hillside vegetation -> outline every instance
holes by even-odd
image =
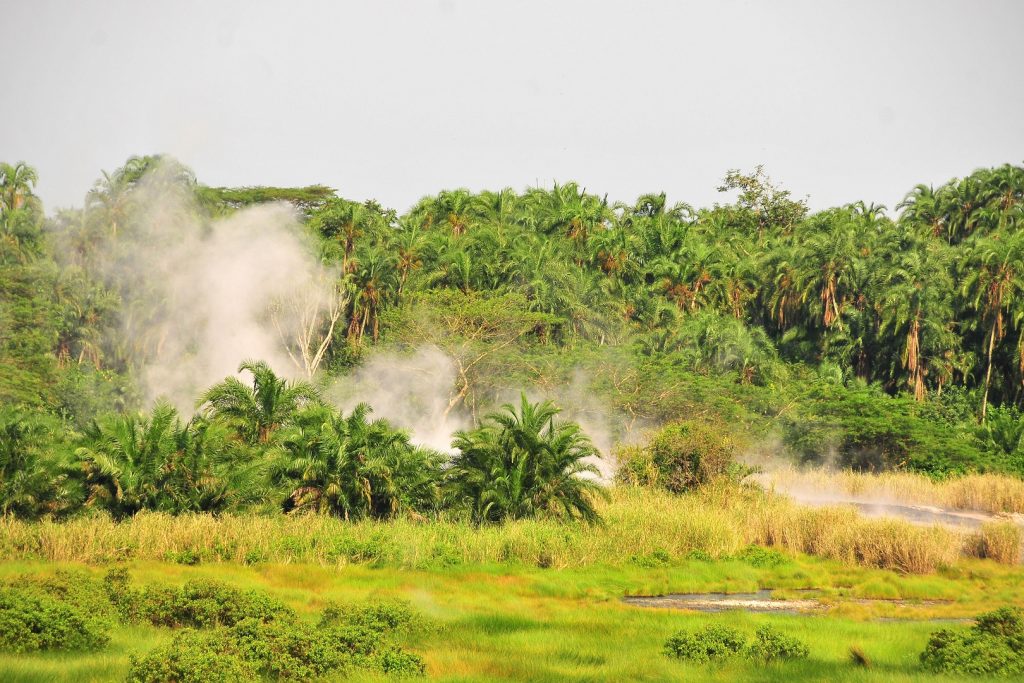
[[[424,198],[405,213],[340,198],[329,188],[215,188],[202,185],[186,167],[162,157],[135,157],[98,180],[82,207],[44,217],[31,166],[3,164],[0,178],[0,511],[20,517],[65,516],[95,507],[122,519],[141,511],[312,510],[349,518],[455,513],[478,523],[540,515],[596,521],[594,476],[612,469],[592,458],[618,441],[638,441],[649,428],[681,420],[700,425],[734,444],[730,456],[749,454],[868,470],[907,469],[938,478],[967,472],[1024,474],[1021,409],[1024,373],[1024,168],[983,169],[939,187],[916,186],[893,212],[865,201],[814,212],[758,169],[749,174],[730,170],[721,184],[727,203],[698,209],[654,193],[623,204],[570,183],[520,192],[448,190]],[[233,268],[251,256],[228,237],[237,233],[256,243],[288,220],[310,260],[308,290],[265,300],[254,319],[283,352],[275,366],[258,357],[241,365],[247,374],[177,391],[187,365],[234,342],[200,331],[214,313],[234,322],[256,281],[232,279]],[[422,379],[444,404],[436,416],[464,429],[432,450],[394,420],[375,419],[367,405],[338,410],[331,399],[380,358],[411,359],[426,351],[445,359],[448,383]],[[177,269],[199,264],[220,278],[199,292],[163,288],[159,257],[181,242],[191,250]],[[259,261],[269,282],[297,269],[284,252],[260,247],[272,261]],[[277,210],[252,214],[270,202],[290,203],[299,220]]]

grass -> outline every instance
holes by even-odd
[[[400,597],[408,600],[438,626],[406,643],[425,658],[430,678],[446,681],[736,680],[921,681],[955,680],[924,673],[916,659],[937,623],[877,621],[896,614],[893,603],[859,603],[861,597],[899,597],[943,602],[924,603],[901,616],[952,618],[970,616],[1004,604],[1024,604],[1024,588],[1020,569],[972,559],[932,575],[912,576],[807,557],[795,557],[773,567],[757,567],[740,560],[709,561],[685,560],[654,568],[598,565],[560,570],[530,567],[482,566],[424,570],[285,564],[266,564],[253,567],[230,563],[190,566],[139,560],[127,564],[136,583],[177,585],[191,578],[216,577],[239,587],[265,589],[310,617],[329,601],[351,601],[374,597]],[[713,624],[727,624],[750,634],[761,624],[770,624],[807,642],[812,653],[809,661],[766,666],[742,661],[706,668],[671,660],[660,652],[666,639],[677,630]],[[756,615],[734,612],[707,614],[632,607],[620,602],[622,594],[770,588],[798,588],[816,586],[835,606],[832,612],[813,616]],[[112,644],[101,653],[88,655],[0,656],[4,681],[103,681],[123,678],[129,652],[143,653],[169,638],[169,631],[137,626],[117,629]],[[73,566],[66,563],[14,562],[0,566],[0,578]],[[870,669],[850,661],[850,648],[856,646],[871,662]],[[368,674],[358,674],[354,680],[379,680]],[[86,570],[100,574],[103,568],[87,566]]]
[[[822,497],[837,494],[869,501],[898,502],[994,513],[1024,513],[1024,480],[1018,477],[996,474],[970,474],[937,481],[922,474],[907,472],[889,472],[877,473],[831,470],[818,468],[810,469],[799,469],[792,467],[773,467],[761,477],[765,483],[782,491],[806,491]]]
[[[136,584],[178,585],[191,578],[217,578],[237,587],[265,589],[311,619],[328,603],[387,597],[405,598],[438,626],[403,644],[425,658],[429,677],[447,681],[711,680],[930,681],[953,680],[923,672],[917,658],[932,631],[944,626],[924,619],[965,619],[1004,605],[1024,606],[1024,570],[1019,563],[1021,529],[998,523],[973,534],[891,520],[862,518],[848,507],[808,508],[751,487],[719,486],[686,497],[618,487],[599,508],[606,523],[596,527],[539,520],[480,527],[453,520],[348,523],[322,516],[245,515],[172,517],[145,513],[121,524],[99,515],[59,523],[0,520],[0,578],[76,567],[100,575],[112,562],[129,569]],[[750,633],[765,623],[806,641],[812,653],[807,661],[766,665],[738,661],[706,668],[670,659],[661,653],[665,640],[678,629],[725,624]],[[98,654],[0,655],[3,681],[103,681],[123,679],[130,652],[141,654],[169,640],[171,632],[147,626],[117,627],[110,645]],[[706,614],[627,606],[621,597],[679,592],[749,592],[768,587],[783,597],[807,597],[806,589],[829,609],[806,616],[734,613]],[[359,673],[346,680],[378,680],[373,674]],[[775,549],[750,552],[750,543]]]
[[[164,560],[186,564],[214,562],[257,563],[303,563],[337,566],[364,564],[381,567],[440,568],[473,565],[502,564],[564,568],[684,558],[693,554],[718,558],[735,555],[751,544],[910,573],[929,573],[965,557],[987,557],[1005,563],[1016,563],[1021,556],[1022,529],[1010,523],[994,523],[972,533],[887,519],[864,519],[849,507],[806,508],[780,496],[749,487],[719,486],[686,496],[674,496],[645,489],[613,487],[609,501],[598,503],[605,524],[598,527],[541,520],[477,527],[463,521],[441,519],[428,522],[405,519],[351,523],[323,516],[189,515],[176,517],[144,513],[119,524],[104,516],[86,516],[63,522],[28,523],[11,519],[0,520],[0,558],[95,563],[129,560]]]

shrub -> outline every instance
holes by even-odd
[[[643,568],[653,568],[666,566],[671,563],[672,557],[666,550],[658,548],[646,555],[632,555],[629,561],[633,564]]]
[[[671,656],[699,663],[724,660],[736,656],[745,647],[746,637],[738,630],[722,626],[709,626],[695,632],[681,631],[669,638],[665,645],[665,653]]]
[[[776,550],[755,545],[750,545],[738,554],[737,558],[754,567],[762,568],[775,567],[785,563],[787,559],[785,555]]]
[[[176,635],[170,644],[154,649],[141,658],[131,654],[128,674],[126,679],[127,683],[232,683],[243,680],[252,680],[256,678],[255,670],[238,655],[225,649],[216,634],[185,631]]]
[[[294,619],[294,613],[290,608],[262,593],[255,591],[240,591],[220,582],[208,580],[197,580],[189,582],[177,589],[162,587],[149,587],[140,592],[130,590],[122,601],[128,600],[127,609],[123,610],[129,618],[148,622],[156,626],[206,628],[220,626],[230,626],[240,621],[248,619],[264,622]]]
[[[225,634],[225,638],[238,655],[260,674],[273,679],[304,680],[321,677],[340,668],[353,659],[349,648],[350,642],[331,629],[317,629],[306,624],[282,622],[265,622],[254,619],[247,619],[238,623]]]
[[[173,681],[238,680],[245,678],[280,680],[307,680],[320,678],[348,668],[376,669],[392,676],[420,675],[426,670],[421,658],[398,647],[391,639],[394,634],[410,631],[420,621],[407,604],[395,601],[352,606],[334,604],[326,608],[317,626],[299,621],[289,612],[266,608],[266,603],[257,603],[256,609],[248,608],[252,615],[231,621],[237,610],[219,610],[215,606],[238,599],[240,595],[251,601],[252,593],[237,593],[228,600],[217,600],[225,594],[224,586],[214,585],[214,599],[203,598],[212,591],[209,584],[198,587],[187,585],[180,593],[193,597],[200,596],[198,603],[211,602],[212,608],[192,606],[191,610],[165,620],[215,626],[205,631],[186,630],[167,645],[142,658],[133,658],[128,681],[143,683]],[[173,615],[173,609],[163,609],[165,602],[160,601],[160,615]],[[218,613],[219,621],[211,622],[208,615]]]
[[[30,588],[0,587],[0,649],[19,653],[43,650],[96,650],[106,645],[110,638],[99,624],[86,613]]]
[[[425,665],[421,656],[396,648],[391,648],[380,653],[376,659],[376,664],[378,668],[390,677],[421,676],[425,674]]]
[[[734,463],[736,447],[731,439],[721,428],[697,421],[681,421],[669,425],[656,432],[646,445],[621,448],[616,453],[619,464],[617,477],[620,482],[635,485],[660,487],[675,493],[688,491],[722,477],[742,478],[747,472]]]
[[[389,634],[408,632],[422,626],[420,617],[413,612],[408,602],[397,600],[368,602],[360,605],[348,605],[329,603],[321,613],[320,627],[328,627],[344,625],[365,628],[382,633]]]
[[[976,624],[966,631],[943,629],[932,634],[927,645],[920,658],[926,668],[935,672],[1006,676],[1024,673],[1024,615],[1019,608],[1002,608],[980,616]]]
[[[722,626],[709,626],[695,632],[681,631],[669,638],[665,645],[665,651],[667,655],[698,663],[719,662],[740,656],[763,662],[782,661],[807,658],[810,654],[806,644],[795,638],[784,634],[769,626],[763,626],[757,630],[753,641],[748,644],[746,636],[736,629]]]
[[[85,572],[79,571],[58,570],[54,575],[25,575],[9,580],[7,586],[47,597],[64,604],[104,627],[111,626],[117,621],[117,611],[109,598],[102,582]]]
[[[798,639],[784,634],[769,626],[763,626],[756,631],[754,639],[747,647],[745,653],[748,658],[757,660],[766,661],[804,659],[809,656],[809,650],[806,644]]]

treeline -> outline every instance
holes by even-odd
[[[146,413],[111,414],[90,424],[81,435],[70,435],[57,421],[16,409],[0,408],[0,514],[28,518],[69,516],[85,509],[103,510],[120,520],[144,510],[173,514],[254,509],[331,514],[348,520],[434,515],[443,511],[481,523],[546,516],[597,521],[592,498],[603,494],[596,480],[597,470],[588,460],[598,452],[575,423],[555,420],[559,411],[549,402],[512,404],[485,418],[475,429],[455,433],[452,455],[413,445],[410,434],[381,419],[373,420],[365,403],[345,414],[330,406],[311,383],[281,380],[264,362],[250,361],[238,368],[251,374],[251,385],[231,376],[206,391],[198,401],[199,412],[187,421],[171,406],[162,402]]]
[[[213,188],[202,185],[186,167],[161,157],[133,157],[121,168],[101,176],[82,207],[45,218],[33,190],[37,175],[27,164],[0,165],[0,400],[81,434],[106,413],[133,413],[140,405],[135,375],[162,350],[162,337],[137,333],[162,314],[143,281],[112,278],[109,264],[132,259],[132,242],[144,236],[143,206],[157,188],[191,198],[181,209],[202,223],[267,200],[293,203],[326,265],[337,268],[338,321],[316,332],[325,340],[321,375],[342,376],[374,350],[438,346],[454,360],[456,378],[448,408],[479,418],[505,387],[566,385],[580,369],[590,378],[583,392],[600,397],[633,425],[701,415],[756,431],[781,430],[785,448],[804,460],[836,451],[844,464],[871,467],[903,466],[939,474],[974,469],[1024,471],[1024,428],[1018,411],[1024,398],[1024,236],[1024,168],[1011,165],[981,170],[937,188],[918,186],[893,212],[866,202],[809,213],[806,203],[775,186],[760,168],[749,174],[729,171],[720,190],[737,193],[735,201],[703,209],[669,202],[664,194],[645,195],[630,203],[616,203],[571,183],[521,192],[448,190],[423,199],[402,215],[377,203],[341,199],[329,188]]]

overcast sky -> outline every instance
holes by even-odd
[[[765,164],[770,176],[817,208],[862,199],[894,205],[916,182],[941,183],[981,166],[1024,162],[1024,3],[1019,0],[835,2],[629,2],[567,1],[185,2],[0,0],[0,40],[5,58],[0,96],[0,161],[26,160],[39,171],[38,191],[49,208],[78,205],[101,169],[114,170],[131,154],[169,153],[191,167],[203,183],[214,185],[329,185],[350,199],[372,198],[403,211],[422,195],[450,187],[517,188],[572,179],[615,200],[631,200],[644,191],[667,191],[671,200],[707,205],[724,198],[714,190],[727,169]]]

